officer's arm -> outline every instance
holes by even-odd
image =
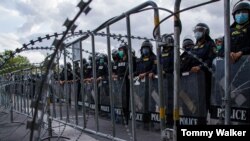
[[[204,59],[204,63],[206,63],[208,67],[211,67],[212,66],[212,62],[213,60],[216,56],[215,52],[213,50],[216,46],[214,42],[210,42],[208,46],[208,51],[207,49],[208,53],[208,57],[207,57],[205,61]],[[201,69],[204,69],[205,65],[204,67],[202,64],[200,65]]]

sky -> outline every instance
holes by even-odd
[[[23,44],[28,44],[30,40],[35,40],[39,37],[43,37],[48,34],[60,33],[67,29],[62,25],[66,19],[72,19],[80,9],[76,6],[79,2],[79,0],[0,0],[0,52],[7,50],[14,50],[17,48],[21,48]],[[182,25],[181,40],[187,36],[193,37],[193,29],[196,24],[200,22],[206,23],[210,28],[210,35],[213,39],[224,35],[224,13],[223,0],[221,1],[193,9],[180,14]],[[83,31],[91,31],[95,29],[104,22],[113,17],[118,16],[127,11],[145,2],[145,0],[92,0],[90,5],[91,10],[86,16],[83,12],[76,22],[77,27],[76,31],[82,30]],[[135,36],[145,37],[150,39],[153,38],[152,34],[154,26],[153,10],[148,10],[143,12],[137,13],[130,16],[131,24],[131,34]],[[51,52],[34,50],[32,51],[26,51],[21,53],[21,55],[25,56],[29,59],[31,63],[38,63],[43,61],[44,57]],[[126,20],[124,19],[110,26],[110,32],[117,34],[126,35],[127,31],[126,26]],[[96,51],[101,52],[106,52],[107,48],[107,42],[106,37],[97,36],[95,40]],[[160,25],[161,34],[168,33],[173,33],[173,18],[171,18]],[[153,0],[158,6],[173,11],[174,5],[174,0]],[[182,0],[181,7],[180,9],[183,9],[209,0]],[[132,39],[132,46],[138,56],[140,55],[139,51],[140,45],[144,40],[140,40]],[[84,50],[92,51],[91,44],[91,39],[89,38],[82,42]],[[51,46],[53,39],[51,39],[35,45],[33,46]],[[116,47],[121,43],[115,39],[111,39],[111,44],[112,48]],[[160,20],[168,16],[167,12],[160,10]],[[230,0],[231,8],[233,8],[233,4],[239,0]],[[75,35],[68,41],[64,41],[67,42],[76,39]],[[87,58],[88,54],[84,52],[84,57]],[[99,32],[106,32],[103,30]]]

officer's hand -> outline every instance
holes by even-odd
[[[233,52],[230,53],[230,57],[233,63],[234,63],[239,60],[243,53],[241,52],[243,51],[240,51],[235,53]]]
[[[195,66],[191,68],[191,72],[192,72],[196,73],[200,71],[201,67],[200,69],[200,66]]]
[[[149,78],[151,79],[155,78],[155,74],[153,73],[149,73]]]
[[[101,79],[102,81],[102,77],[98,77],[97,80],[98,83]]]
[[[146,74],[147,73],[141,73],[143,74],[139,74],[139,79],[144,79],[144,78]]]
[[[65,81],[60,81],[58,82],[62,85],[64,82]]]
[[[117,75],[112,75],[112,79],[115,80],[117,80],[118,75],[117,77]]]

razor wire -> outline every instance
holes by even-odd
[[[128,37],[127,35],[115,34],[111,34],[99,33],[95,33],[95,35],[100,36],[108,36],[113,38],[114,39],[120,40],[122,38],[128,38],[140,40],[147,40],[159,42],[160,41],[157,41],[151,38],[151,39],[144,37],[136,36],[132,36]],[[213,74],[213,72],[211,68],[209,68],[207,64],[201,61],[203,60],[199,58],[194,54],[193,54],[189,51],[186,52],[191,55],[200,62]],[[16,50],[17,53],[22,51],[29,50],[27,49],[19,49],[21,50]],[[69,57],[71,53],[67,52],[68,54]],[[124,39],[123,41],[120,42],[125,43]],[[182,48],[178,48],[184,50],[184,51],[186,50]],[[63,130],[62,135],[64,131],[65,130]],[[70,60],[72,60],[71,57]],[[29,45],[28,43],[27,46]],[[25,44],[24,45],[25,47]]]

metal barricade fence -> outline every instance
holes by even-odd
[[[243,56],[235,63],[231,64],[231,71],[230,76],[232,80],[231,83],[231,89],[230,93],[231,97],[231,119],[233,124],[250,124],[250,94],[249,96],[250,90],[250,74],[249,76],[250,68],[250,56]],[[225,80],[224,71],[224,60],[219,58],[217,58],[214,62],[214,68],[215,74],[213,80],[213,86],[211,98],[211,124],[222,124],[225,116],[225,112],[223,109],[224,88],[224,78]]]

